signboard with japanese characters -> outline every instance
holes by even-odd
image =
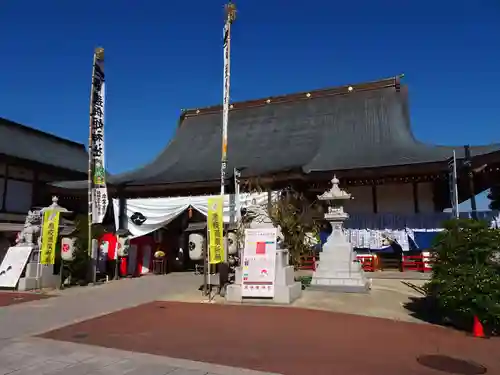
[[[106,183],[104,144],[104,133],[105,91],[104,58],[104,50],[98,49],[95,56],[94,70],[92,86],[91,121],[91,146],[90,150],[91,154],[92,174],[92,223],[102,223],[108,206],[108,199]]]
[[[245,242],[243,258],[242,287],[242,297],[251,298],[261,297],[266,298],[274,298],[275,274],[276,250],[276,244],[277,232],[276,228],[259,228],[257,229],[245,229]]]

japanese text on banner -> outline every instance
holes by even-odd
[[[209,236],[209,264],[216,264],[224,262],[224,249],[223,226],[223,206],[224,202],[223,197],[217,197],[208,199],[208,212],[207,216]]]
[[[48,210],[44,212],[42,231],[41,247],[40,254],[40,264],[54,264],[55,262],[56,251],[58,235],[60,212],[53,210]]]
[[[96,59],[94,70],[93,83],[91,124],[92,144],[91,154],[92,170],[92,223],[101,223],[105,215],[108,204],[108,200],[106,184],[105,164],[104,153],[104,122],[105,100],[105,88],[104,61]]]

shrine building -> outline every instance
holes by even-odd
[[[51,201],[50,192],[46,185],[53,181],[67,180],[86,179],[88,167],[88,155],[84,144],[77,143],[0,117],[0,259],[17,234],[22,228],[28,211],[34,207],[44,207]]]
[[[455,149],[458,160],[464,158],[464,145],[444,146],[424,143],[417,140],[411,130],[408,86],[400,82],[400,76],[377,81],[234,103],[230,105],[228,140],[228,172],[226,191],[231,192],[232,171],[236,168],[241,171],[242,191],[257,186],[262,189],[274,190],[288,186],[312,194],[319,194],[325,190],[335,173],[343,187],[355,197],[346,207],[348,213],[380,213],[411,214],[441,212],[450,206],[448,160]],[[220,191],[220,171],[222,106],[184,110],[179,120],[176,134],[163,151],[150,164],[128,172],[107,177],[110,196],[126,198],[185,196],[216,194]],[[500,181],[500,144],[470,146],[471,161],[474,172],[474,196]],[[59,195],[76,194],[86,198],[87,181],[59,182],[53,188]],[[472,195],[465,174],[461,172],[459,176],[459,202],[467,200]]]

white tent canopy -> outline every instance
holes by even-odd
[[[127,229],[130,231],[132,238],[139,237],[153,232],[163,227],[180,215],[191,206],[194,209],[206,216],[208,211],[208,199],[217,196],[194,196],[190,197],[155,198],[137,199],[126,199]],[[240,207],[243,208],[261,207],[268,202],[268,193],[263,193],[252,193],[240,194]],[[228,223],[234,220],[234,212],[230,211],[235,209],[230,195],[224,195],[224,222]],[[113,205],[116,228],[119,228],[119,199],[113,199]],[[135,214],[135,218],[141,216],[142,222],[133,219]]]

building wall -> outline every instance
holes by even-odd
[[[51,181],[64,180],[68,179],[67,173],[57,173],[50,170],[50,167],[45,168],[27,163],[21,166],[10,162],[0,160],[0,221],[23,221],[27,213],[32,207],[37,206],[43,207],[51,204],[50,195],[48,195],[47,183]]]
[[[414,193],[413,184],[386,184],[375,186],[377,213],[415,214]],[[348,186],[344,188],[353,195],[354,199],[346,203],[346,211],[350,213],[374,213],[374,204],[372,186]],[[432,183],[417,183],[418,208],[420,213],[429,213],[434,211],[433,194]]]

